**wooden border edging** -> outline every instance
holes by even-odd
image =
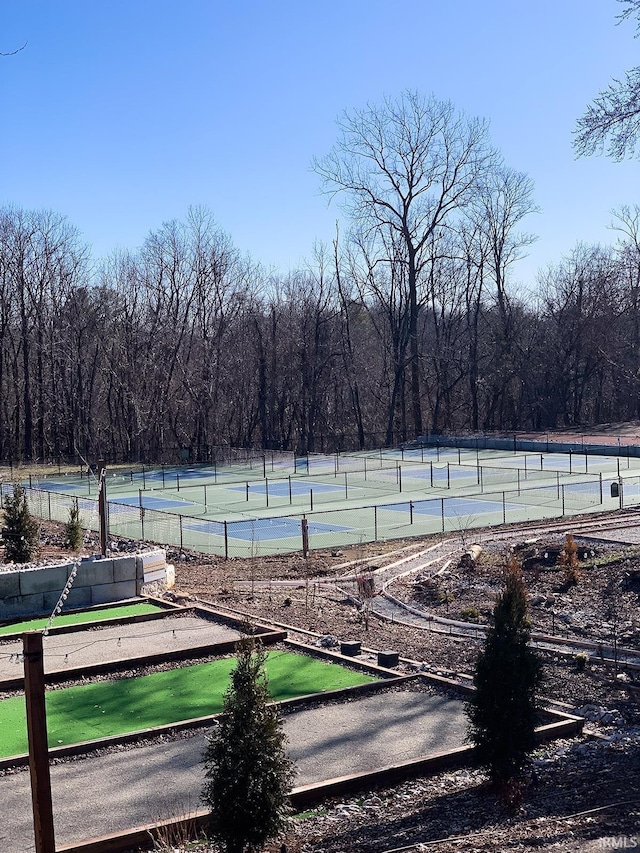
[[[234,652],[239,640],[228,640],[212,644],[190,647],[167,652],[161,652],[135,657],[118,659],[50,672],[45,674],[45,684],[54,684],[58,682],[80,680],[98,673],[104,674],[139,666],[149,666],[170,662],[177,662],[212,655],[224,655]],[[0,691],[22,690],[24,686],[24,680],[22,676],[0,682]],[[262,642],[266,645],[271,645],[285,640],[287,636],[285,631],[259,635]]]
[[[103,610],[148,602],[163,608],[165,612],[154,612],[143,614],[132,614],[128,616],[115,616],[109,619],[94,621],[81,622],[67,625],[48,627],[48,633],[52,635],[59,635],[103,626],[108,627],[120,624],[131,624],[165,618],[170,615],[180,614],[189,609],[172,603],[146,597],[141,597],[137,599],[129,599],[119,602],[112,602],[89,607],[65,610],[65,614],[86,613],[89,618],[92,613]],[[21,630],[14,633],[0,634],[0,643],[11,642],[21,638],[25,631]],[[42,614],[32,619],[45,618],[48,614]],[[4,626],[21,623],[4,622]],[[21,622],[29,621],[22,618]]]
[[[153,848],[155,839],[165,830],[169,833],[174,828],[190,824],[193,826],[194,835],[205,826],[210,812],[200,809],[178,820],[172,819],[137,827],[122,833],[116,833],[88,839],[81,842],[56,847],[56,853],[120,853],[137,849],[144,850]]]
[[[319,657],[340,665],[360,670],[366,673],[377,676],[383,679],[396,679],[402,676],[397,671],[379,666],[372,662],[361,660],[357,657],[347,656],[337,652],[321,647],[306,644],[289,638],[285,641],[285,645],[289,646],[295,649],[300,649],[305,654],[315,657]],[[411,677],[419,674],[415,673]]]

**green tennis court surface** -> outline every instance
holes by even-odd
[[[303,524],[310,550],[395,538],[456,532],[461,529],[542,519],[622,507],[621,501],[613,496],[612,484],[624,482],[627,506],[640,500],[640,458],[566,452],[442,447],[425,445],[410,449],[391,448],[359,452],[297,457],[290,453],[269,451],[236,462],[108,471],[106,480],[110,534],[234,558],[253,557],[301,550],[303,546]],[[78,504],[85,526],[98,529],[97,482],[94,473],[44,476],[29,483],[30,509],[41,517],[64,521],[72,505]]]
[[[84,611],[59,615],[54,618],[51,628],[69,625],[83,624],[99,622],[110,619],[149,614],[159,612],[167,612],[165,608],[146,602],[135,603],[135,604],[111,607],[93,611]],[[44,617],[0,626],[0,636],[19,633],[27,631],[44,629],[49,623],[49,617]]]
[[[55,747],[116,735],[217,713],[222,710],[223,696],[228,686],[235,659],[227,658],[138,677],[75,686],[46,692],[46,703],[49,746]],[[274,651],[267,654],[266,665],[270,694],[276,701],[353,686],[375,681],[374,677],[350,670],[339,665],[284,651]],[[24,696],[17,696],[0,701],[0,758],[27,753],[26,717]]]

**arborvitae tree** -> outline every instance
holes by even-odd
[[[224,697],[223,714],[207,744],[204,755],[205,777],[201,800],[211,811],[208,834],[220,844],[226,853],[242,853],[261,850],[268,840],[278,835],[286,826],[290,808],[288,797],[294,774],[293,765],[285,750],[286,738],[277,711],[268,705],[270,700],[266,673],[264,667],[266,655],[262,648],[256,645],[252,637],[245,637],[239,645],[237,665],[231,676],[231,683]]]
[[[2,531],[2,536],[5,546],[5,562],[26,563],[34,557],[38,548],[38,525],[30,515],[25,491],[21,484],[15,483],[13,487],[13,495],[5,496],[3,505],[4,517],[4,525]]]
[[[81,549],[83,542],[83,535],[82,522],[79,511],[77,498],[69,509],[69,516],[65,526],[64,537],[64,546],[73,552],[77,552]]]
[[[467,704],[468,738],[474,745],[477,759],[487,769],[492,780],[508,797],[519,792],[518,778],[526,760],[526,754],[534,747],[537,707],[536,694],[541,678],[541,665],[535,653],[528,644],[530,636],[530,625],[527,615],[527,596],[518,559],[514,556],[510,559],[505,572],[504,587],[496,602],[483,649],[478,656],[474,676],[475,692]]]

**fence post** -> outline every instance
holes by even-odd
[[[291,475],[288,475],[288,486],[289,494],[290,506],[292,503],[292,492]]]
[[[43,657],[43,636],[41,631],[30,631],[23,634],[24,663],[24,679],[32,802],[36,853],[55,853],[55,845],[47,733]]]
[[[313,489],[310,489],[310,510],[313,511]]]
[[[401,465],[398,465],[397,471],[398,475],[399,491],[401,494],[402,490],[402,472]]]
[[[603,499],[603,485],[602,472],[600,472],[599,477],[599,494],[600,502],[602,505]]]
[[[265,487],[266,505],[267,509],[269,506],[269,499],[268,484],[268,480],[265,476]]]
[[[410,500],[409,504],[410,514],[410,524],[413,524],[413,501]]]
[[[503,504],[503,523],[506,524],[506,494],[504,490],[502,494]]]
[[[348,500],[348,474],[349,473],[345,472],[345,499]]]
[[[561,488],[562,498],[562,516],[564,516],[565,512],[565,485],[563,484]]]
[[[51,512],[51,493],[49,492],[47,493],[48,501],[48,513],[49,521],[53,520],[52,519]]]
[[[179,517],[180,543],[180,548],[182,551],[183,547],[183,518],[181,514]]]
[[[309,541],[308,524],[308,520],[303,516],[301,523],[302,545],[303,557],[307,558],[309,551]]]
[[[374,541],[378,541],[378,535],[377,514],[377,507],[375,504],[373,508],[374,510]]]
[[[445,515],[444,498],[442,498],[441,501],[441,507],[442,527],[442,531],[444,534],[445,530]]]
[[[98,507],[100,530],[100,543],[102,557],[106,556],[107,550],[108,509],[107,492],[106,464],[104,460],[98,461]],[[88,476],[88,482],[90,482],[90,476]]]
[[[228,528],[226,519],[223,523],[224,527],[224,555],[225,559],[228,559]]]

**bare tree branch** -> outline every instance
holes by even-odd
[[[24,41],[26,42],[20,47],[13,51],[9,52],[0,52],[0,56],[6,57],[15,55],[25,49],[28,43],[28,41]]]
[[[588,106],[583,116],[578,119],[574,133],[573,147],[578,157],[604,153],[616,161],[635,154],[637,142],[640,137],[640,65],[626,72],[624,78],[613,80],[606,90],[600,92]],[[638,17],[636,37],[640,34],[640,0],[619,0],[626,8],[617,18],[619,23],[632,16]]]

